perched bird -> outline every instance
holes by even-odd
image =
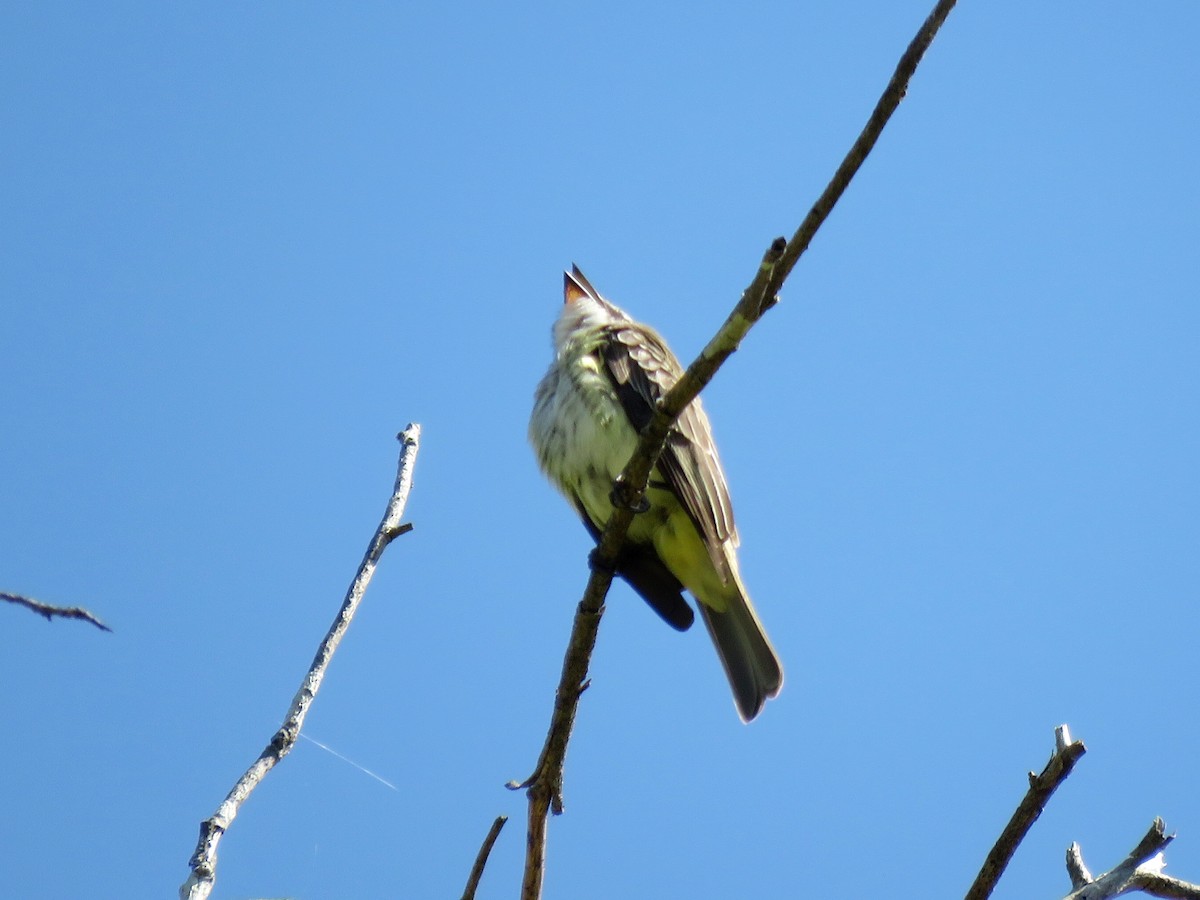
[[[668,624],[680,631],[690,628],[695,615],[681,594],[684,587],[693,595],[726,672],[741,719],[750,722],[783,685],[782,667],[741,581],[736,553],[738,542],[728,490],[706,415],[698,397],[686,408],[674,426],[649,481],[644,510],[635,515],[615,569]],[[614,482],[634,452],[640,430],[652,419],[658,401],[682,375],[682,367],[659,335],[602,297],[575,266],[565,274],[564,304],[553,329],[554,359],[537,389],[528,433],[541,469],[574,506],[595,541],[611,516]]]

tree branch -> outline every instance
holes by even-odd
[[[50,622],[54,617],[84,620],[107,632],[112,632],[112,629],[89,611],[80,607],[64,607],[47,604],[26,596],[4,592],[0,592],[0,600],[23,606],[44,617]]]
[[[867,123],[828,185],[796,232],[782,256],[778,269],[778,282],[772,285],[776,292],[801,255],[806,251],[814,235],[827,217],[876,143],[888,121],[906,94],[909,82],[927,49],[955,5],[955,0],[939,0],[903,54],[892,77],[872,112]]]
[[[1176,898],[1176,900],[1200,900],[1200,884],[1189,883],[1173,877],[1160,874],[1147,873],[1135,876],[1134,881],[1139,889],[1144,893],[1151,896],[1163,898]]]
[[[1163,819],[1156,818],[1148,831],[1135,848],[1117,867],[1093,879],[1082,860],[1082,855],[1078,843],[1073,843],[1067,853],[1067,865],[1073,889],[1064,900],[1104,900],[1137,891],[1156,897],[1171,898],[1200,898],[1200,886],[1167,876],[1162,873],[1165,863],[1162,851],[1176,836],[1166,834]]]
[[[1029,789],[988,855],[980,871],[966,896],[966,900],[982,900],[989,897],[1016,850],[1056,790],[1070,774],[1075,764],[1086,752],[1086,748],[1081,741],[1072,741],[1068,727],[1064,724],[1055,729],[1055,750],[1041,775],[1029,774]],[[1086,873],[1080,858],[1078,867]]]
[[[413,470],[419,446],[420,425],[411,424],[397,436],[401,447],[396,481],[383,518],[372,539],[333,624],[322,641],[280,728],[256,760],[239,779],[213,816],[201,823],[199,842],[189,862],[191,872],[179,892],[181,900],[201,900],[208,897],[214,886],[218,844],[249,795],[270,770],[290,752],[299,736],[306,715],[317,694],[333,655],[349,627],[384,551],[395,538],[411,529],[411,525],[400,523],[412,485]]]
[[[654,418],[642,432],[637,448],[616,484],[617,504],[591,557],[592,572],[577,610],[556,693],[550,727],[534,773],[525,782],[508,784],[512,789],[527,788],[529,802],[526,863],[522,891],[522,900],[538,900],[544,876],[545,842],[548,812],[561,813],[563,766],[580,696],[586,688],[590,662],[618,554],[668,434],[677,417],[702,390],[756,322],[775,303],[782,284],[870,152],[903,97],[921,59],[956,0],[940,0],[907,49],[865,127],[790,242],[777,238],[765,255],[751,283],[718,333],[660,402]]]
[[[502,815],[495,819],[478,853],[470,872],[466,887],[462,896],[462,900],[474,900],[477,889],[492,848],[508,818]]]

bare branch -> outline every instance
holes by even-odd
[[[474,900],[475,895],[485,867],[492,848],[508,818],[502,815],[495,819],[478,853],[470,873],[466,887],[462,896],[462,900]]]
[[[240,778],[212,816],[201,824],[198,844],[189,862],[191,873],[179,891],[181,900],[201,900],[208,897],[214,886],[218,844],[239,811],[242,804],[267,773],[290,752],[299,736],[306,715],[317,694],[333,655],[346,632],[364,595],[383,552],[396,537],[412,529],[410,525],[400,523],[412,485],[413,470],[419,446],[420,425],[410,424],[398,437],[401,449],[395,485],[384,516],[373,537],[337,615],[321,644],[281,726],[258,758]]]
[[[1164,898],[1177,898],[1177,900],[1200,900],[1200,884],[1189,883],[1172,877],[1161,874],[1147,873],[1143,875],[1137,875],[1134,880],[1141,891],[1150,896]]]
[[[940,0],[900,60],[889,83],[857,140],[791,240],[777,239],[765,255],[751,283],[718,333],[660,402],[655,417],[643,430],[637,448],[616,484],[616,506],[591,557],[592,572],[577,611],[556,694],[550,727],[534,773],[522,783],[509,783],[510,789],[528,788],[529,810],[526,865],[522,890],[522,900],[537,900],[541,895],[544,870],[545,838],[548,812],[561,813],[563,766],[580,696],[587,684],[587,676],[608,589],[612,582],[617,556],[668,434],[677,417],[702,390],[756,322],[776,302],[779,289],[869,153],[904,94],[921,59],[956,0]]]
[[[112,629],[89,611],[80,607],[64,607],[47,604],[26,596],[4,592],[0,592],[0,600],[23,606],[51,621],[56,617],[63,618],[84,620],[107,632],[112,632]]]
[[[1127,893],[1142,892],[1151,896],[1169,898],[1200,898],[1200,886],[1167,876],[1162,873],[1165,863],[1162,851],[1175,838],[1174,834],[1166,834],[1163,819],[1156,818],[1148,831],[1135,848],[1117,867],[1093,879],[1083,865],[1078,843],[1073,843],[1068,853],[1068,870],[1071,877],[1073,889],[1064,900],[1107,900]],[[1077,880],[1078,869],[1073,869],[1072,856],[1076,860],[1084,876],[1082,882]]]
[[[1093,881],[1093,877],[1083,860],[1080,846],[1077,842],[1073,842],[1068,849],[1066,856],[1066,865],[1073,889],[1077,889]]]
[[[1068,727],[1062,724],[1055,731],[1056,744],[1055,750],[1041,775],[1029,774],[1029,789],[990,852],[966,896],[967,900],[982,900],[989,897],[1017,848],[1041,813],[1055,791],[1070,774],[1075,764],[1086,752],[1086,748],[1081,741],[1072,741]]]
[[[818,199],[788,245],[779,263],[776,281],[770,286],[777,291],[809,244],[875,145],[888,121],[906,94],[909,82],[927,49],[955,5],[955,0],[939,0],[902,56],[890,81],[875,107],[866,125],[823,193]],[[773,297],[773,293],[766,293],[767,298]]]

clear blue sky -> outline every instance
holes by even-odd
[[[0,607],[0,797],[5,895],[49,898],[174,896],[199,827],[278,724],[379,518],[395,472],[395,433],[410,420],[425,426],[407,536],[392,547],[309,719],[309,735],[395,785],[394,790],[307,742],[266,780],[222,843],[218,897],[456,897],[492,817],[514,817],[495,850],[480,897],[514,897],[522,858],[524,799],[501,786],[528,774],[539,751],[588,551],[585,532],[537,472],[524,438],[532,390],[547,363],[563,268],[576,260],[599,289],[662,331],[688,360],[724,318],[772,237],[793,231],[853,139],[932,0],[864,3],[405,5],[8,3],[0,14],[0,342],[0,588],[94,609],[116,633]],[[551,823],[547,897],[840,897],[880,891],[897,898],[960,897],[1065,721],[1091,749],[1024,845],[997,897],[1061,896],[1068,888],[1061,855],[1077,839],[1096,872],[1119,861],[1158,814],[1180,832],[1167,871],[1200,882],[1197,660],[1200,524],[1197,255],[1200,209],[1200,6],[1179,3],[962,3],[940,35],[891,126],[769,314],[705,395],[735,498],[745,578],[788,670],[785,691],[751,727],[739,724],[707,637],[672,633],[622,584],[612,592],[566,773],[567,814]]]

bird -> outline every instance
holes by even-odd
[[[614,569],[669,626],[684,632],[694,623],[694,613],[682,594],[685,588],[694,598],[730,685],[736,709],[743,722],[751,722],[782,688],[784,671],[741,579],[737,555],[738,539],[729,492],[706,413],[698,396],[687,406],[671,429]],[[612,513],[615,481],[633,455],[640,433],[655,415],[658,400],[679,380],[684,370],[661,336],[600,295],[576,265],[564,274],[564,302],[552,330],[554,358],[536,389],[528,434],[540,469],[574,507],[593,540],[597,542]]]

